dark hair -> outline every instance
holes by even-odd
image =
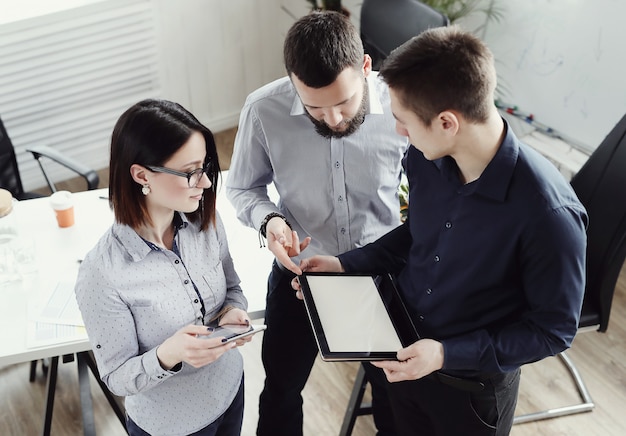
[[[202,133],[206,142],[206,162],[212,161],[212,168],[208,176],[212,183],[209,189],[204,190],[200,206],[196,211],[186,214],[190,221],[199,222],[202,230],[206,230],[210,224],[215,224],[215,204],[217,184],[220,171],[215,143],[212,132],[203,125],[188,111],[179,104],[164,100],[147,99],[135,104],[123,113],[115,125],[112,136],[109,175],[109,190],[110,202],[117,221],[135,228],[150,221],[144,196],[141,191],[142,187],[133,180],[129,169],[133,164],[161,166],[186,143],[194,132]]]
[[[318,88],[327,86],[336,80],[337,76],[348,67],[359,68],[363,61],[364,52],[362,43],[358,32],[347,17],[338,12],[327,11],[323,12],[313,12],[304,16],[294,23],[288,32],[284,44],[284,61],[288,75],[295,74],[307,87]]]
[[[455,26],[430,29],[413,38],[394,50],[381,66],[380,74],[386,83],[398,94],[402,104],[414,112],[428,126],[439,113],[446,110],[456,110],[471,122],[485,122],[494,103],[493,94],[496,84],[496,77],[492,53],[482,41],[470,33],[461,30]]]

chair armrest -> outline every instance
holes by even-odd
[[[72,158],[66,156],[54,149],[48,146],[33,146],[26,150],[31,153],[32,153],[34,158],[38,161],[41,166],[40,157],[44,157],[52,160],[78,174],[84,178],[87,183],[87,189],[92,190],[98,188],[99,182],[99,177],[97,172]],[[44,174],[45,176],[45,170],[41,167]],[[51,185],[50,187],[54,192],[54,189]],[[51,183],[48,179],[49,186]]]

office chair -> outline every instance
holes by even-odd
[[[579,332],[595,331],[602,332],[607,331],[613,296],[618,278],[626,257],[626,171],[626,114],[616,125],[573,178],[571,184],[589,214],[589,223],[587,234],[586,285],[584,299],[579,325]],[[574,363],[564,351],[557,355],[570,372],[582,401],[577,404],[518,416],[513,420],[516,424],[590,411],[594,408],[594,403]]]
[[[450,22],[445,15],[434,9],[416,0],[363,0],[360,18],[360,30],[365,52],[372,57],[373,70],[378,70],[386,57],[397,47],[428,28],[447,26]]]
[[[0,187],[6,189],[12,193],[13,197],[19,200],[31,199],[44,196],[33,192],[25,191],[22,184],[14,148],[3,123],[0,118]],[[55,162],[69,169],[84,178],[87,184],[87,190],[97,189],[99,182],[99,176],[95,171],[47,146],[40,145],[31,147],[28,150],[37,161],[51,192],[56,192],[56,186],[51,181],[40,158],[46,158]]]

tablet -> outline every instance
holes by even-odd
[[[389,274],[380,275],[324,273],[304,273],[299,279],[306,308],[322,359],[326,361],[351,361],[396,360],[397,351],[417,341],[419,336],[409,315],[392,278]]]

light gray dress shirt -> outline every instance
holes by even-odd
[[[81,263],[75,292],[102,379],[114,394],[124,396],[127,413],[143,429],[153,435],[175,435],[192,433],[210,424],[228,408],[237,393],[243,374],[243,361],[237,349],[230,350],[216,361],[201,368],[195,368],[184,363],[179,371],[164,370],[158,362],[156,351],[159,345],[183,326],[191,324],[204,325],[227,304],[246,310],[247,302],[239,285],[240,281],[234,269],[221,219],[217,216],[216,225],[201,233],[198,226],[187,221],[183,214],[177,214],[175,221],[178,228],[176,239],[181,259],[171,250],[151,248],[130,226],[114,223]],[[204,302],[205,316],[201,313],[202,304],[198,292]]]
[[[408,145],[408,139],[397,134],[395,130],[395,120],[391,114],[388,88],[375,72],[367,78],[369,89],[369,107],[363,123],[354,134],[341,138],[325,138],[317,133],[288,77],[284,77],[266,85],[249,95],[242,110],[226,187],[226,195],[236,209],[238,218],[246,225],[258,230],[264,217],[271,212],[279,212],[286,216],[301,239],[310,235],[313,241],[301,256],[308,257],[317,254],[336,255],[371,242],[401,223],[397,190],[401,175],[401,160]],[[277,205],[268,198],[267,185],[273,182],[280,197]]]

